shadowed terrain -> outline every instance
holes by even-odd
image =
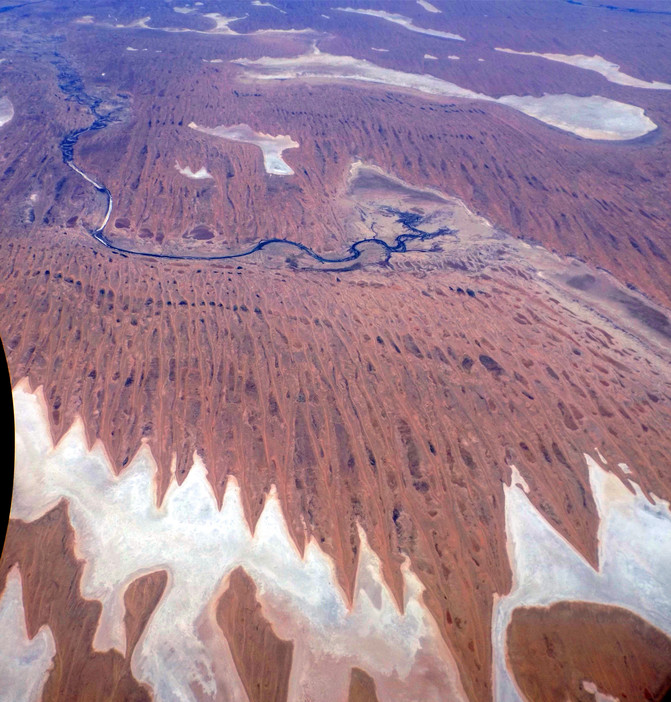
[[[317,546],[333,566],[333,585],[352,609],[362,574],[362,529],[401,618],[417,616],[408,596],[408,571],[418,578],[422,599],[468,700],[493,699],[492,617],[496,602],[513,588],[504,491],[518,470],[533,508],[594,569],[599,568],[600,520],[584,456],[599,452],[608,471],[650,500],[671,500],[670,223],[671,92],[614,83],[593,70],[514,52],[604,56],[641,81],[671,81],[668,56],[671,16],[620,12],[590,3],[434,3],[440,12],[409,2],[356,4],[357,8],[397,12],[428,35],[376,14],[339,11],[322,3],[172,5],[158,2],[85,8],[81,3],[35,3],[0,12],[0,99],[10,99],[14,115],[0,126],[0,329],[15,387],[25,378],[44,403],[55,445],[81,419],[87,444],[107,457],[115,476],[123,476],[146,447],[155,461],[151,502],[170,515],[169,491],[186,484],[197,454],[219,509],[232,476],[237,481],[247,526],[253,532],[274,489],[293,544],[303,559]],[[127,651],[97,649],[101,603],[81,595],[87,525],[69,521],[66,497],[33,522],[13,518],[1,562],[2,578],[18,563],[30,638],[47,624],[57,644],[43,699],[171,699],[135,675],[137,662],[148,658],[144,637],[172,584],[170,568],[128,572],[121,611]],[[604,694],[660,697],[668,674],[662,659],[668,633],[614,606],[566,603],[515,610],[507,641],[511,671],[526,698],[593,698],[584,680]],[[194,699],[294,700],[307,683],[294,672],[308,660],[275,603],[240,557],[216,603],[216,630],[207,634],[227,653],[218,664],[235,670],[191,689]],[[598,96],[642,109],[658,128],[633,142],[586,139],[493,101],[424,93],[409,87],[287,75],[272,81],[249,69],[257,60],[295,58],[315,51],[417,76],[429,75],[485,96]],[[382,699],[395,680],[415,680],[380,661],[379,670],[347,663],[348,677],[332,694],[358,701]],[[421,652],[411,673],[424,682],[441,679]],[[257,141],[283,146],[269,168]],[[577,621],[590,645],[589,656],[578,656]],[[109,537],[130,550],[132,533]],[[102,594],[119,583],[94,582]]]

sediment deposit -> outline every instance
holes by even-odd
[[[669,92],[603,79],[623,75],[652,84],[669,82],[666,16],[565,3],[392,3],[382,11],[357,3],[353,13],[304,4],[175,7],[151,0],[141,14],[131,2],[83,11],[79,4],[37,3],[0,12],[4,50],[0,79],[14,116],[0,125],[0,330],[12,375],[18,454],[11,522],[0,566],[0,634],[11,665],[0,664],[0,681],[17,699],[250,700],[532,700],[541,687],[551,698],[666,694],[668,618],[671,385]],[[501,45],[545,54],[608,57],[600,72],[564,62],[494,50]],[[580,620],[589,645],[581,656],[572,629]],[[576,12],[590,21],[575,33]]]

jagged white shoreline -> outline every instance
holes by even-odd
[[[447,692],[454,700],[466,700],[454,660],[422,598],[423,587],[406,561],[402,569],[405,588],[403,614],[398,609],[382,575],[380,562],[360,528],[361,548],[353,603],[349,608],[337,582],[334,564],[313,539],[301,557],[290,535],[275,488],[269,494],[253,535],[245,519],[239,485],[229,477],[222,508],[218,509],[202,462],[196,454],[192,469],[181,487],[173,481],[160,507],[156,503],[154,480],[157,465],[145,444],[125,471],[116,477],[100,442],[88,451],[82,422],[78,419],[55,447],[52,443],[45,402],[40,389],[33,393],[24,379],[14,390],[16,425],[16,465],[12,517],[33,522],[66,497],[75,534],[77,557],[83,560],[82,595],[102,602],[102,614],[94,642],[96,649],[125,651],[123,595],[128,584],[144,573],[163,568],[169,572],[169,584],[132,658],[132,672],[151,686],[158,701],[194,700],[191,686],[198,685],[212,701],[223,688],[232,700],[245,700],[244,691],[212,612],[230,571],[241,564],[256,583],[264,612],[280,637],[296,642],[288,698],[296,702],[309,692],[328,690],[329,700],[346,699],[349,669],[356,664],[374,676],[381,699],[443,701]],[[506,530],[513,582],[510,594],[496,598],[492,618],[493,677],[496,701],[521,700],[506,664],[505,635],[514,608],[571,600],[611,604],[628,608],[671,636],[671,514],[668,503],[655,498],[652,504],[630,478],[633,492],[585,453],[592,491],[599,514],[599,571],[594,570],[533,506],[527,495],[529,486],[514,467],[510,486],[504,486]],[[17,594],[7,588],[0,602],[0,638],[22,639],[11,616],[2,618],[6,607],[16,609]],[[24,680],[27,685],[43,679],[46,659],[53,656],[47,628],[38,647],[41,658]],[[21,645],[12,646],[8,659],[20,661]]]
[[[49,627],[43,625],[31,640],[26,629],[22,590],[22,580],[18,569],[15,565],[9,572],[4,590],[0,595],[0,698],[13,702],[33,702],[40,699],[43,686],[46,681],[56,649],[54,639]]]
[[[668,503],[657,499],[652,503],[645,497],[637,484],[628,480],[635,493],[630,492],[617,476],[608,472],[588,454],[584,454],[588,468],[591,489],[600,518],[598,560],[598,572],[543,518],[527,497],[528,486],[514,469],[511,484],[504,487],[506,524],[509,558],[513,574],[513,585],[510,593],[495,602],[492,625],[494,691],[497,702],[522,701],[506,663],[506,631],[514,609],[526,606],[547,606],[560,601],[581,601],[614,605],[629,609],[671,636],[671,514]]]
[[[272,488],[253,535],[249,532],[237,481],[229,478],[221,510],[217,506],[203,463],[196,454],[192,469],[181,487],[173,481],[160,507],[156,504],[154,480],[157,467],[146,444],[119,477],[115,475],[99,441],[88,451],[82,421],[78,419],[55,447],[52,443],[42,391],[30,392],[25,380],[14,389],[16,425],[16,462],[12,517],[32,522],[66,498],[78,556],[84,563],[81,584],[82,596],[102,602],[102,614],[93,644],[98,651],[113,648],[125,653],[123,594],[129,583],[141,574],[160,569],[169,571],[169,584],[130,662],[135,677],[151,686],[157,701],[195,700],[193,686],[203,689],[206,699],[215,699],[218,688],[234,699],[244,699],[237,672],[227,656],[227,647],[213,617],[214,604],[230,571],[241,564],[256,583],[264,612],[281,638],[294,640],[294,655],[288,699],[298,701],[309,693],[320,699],[346,699],[350,668],[357,664],[374,677],[381,698],[406,702],[420,694],[423,700],[442,702],[447,692],[454,700],[466,700],[454,660],[422,598],[423,587],[407,563],[401,568],[405,586],[404,610],[401,614],[382,576],[379,559],[368,545],[362,529],[359,565],[353,603],[349,608],[337,581],[334,564],[313,539],[308,543],[302,558],[290,536],[276,491]]]

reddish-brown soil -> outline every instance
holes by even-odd
[[[280,639],[275,633],[269,621],[264,617],[261,606],[256,598],[256,585],[240,566],[231,573],[228,588],[219,600],[216,613],[217,621],[227,639],[235,665],[251,702],[286,702],[293,655],[293,642]]]
[[[671,688],[671,639],[632,612],[618,607],[579,602],[561,602],[546,608],[522,608],[514,611],[507,635],[508,657],[517,683],[527,699],[563,702],[568,699],[593,702],[595,696],[585,689],[584,682],[595,684],[600,693],[622,700],[662,700]]]
[[[129,585],[124,596],[124,602],[126,610],[124,621],[126,632],[126,658],[130,660],[137,644],[147,624],[150,617],[160,600],[167,584],[167,572],[162,570],[153,572],[138,578]]]
[[[354,666],[351,671],[348,702],[378,702],[375,681],[363,670]]]
[[[241,68],[226,63],[198,66],[198,78],[184,92],[182,75],[169,76],[164,88],[166,97],[157,103],[155,93],[137,95],[128,121],[82,139],[78,163],[102,179],[115,196],[115,208],[107,235],[121,246],[134,249],[210,255],[241,251],[263,238],[284,237],[303,242],[321,253],[343,253],[353,238],[336,200],[352,160],[358,157],[414,184],[434,187],[462,198],[469,207],[512,234],[603,267],[667,304],[671,297],[668,269],[671,250],[666,233],[671,223],[665,203],[671,182],[666,166],[670,150],[666,133],[634,147],[580,140],[502,107],[479,102],[443,103],[418,96],[346,85],[240,84]],[[249,121],[255,130],[289,135],[302,146],[284,153],[296,175],[288,178],[266,175],[258,147],[224,141],[186,128],[191,119],[208,126]],[[175,160],[189,163],[194,169],[206,164],[214,180],[188,180],[174,169]],[[238,45],[223,48],[225,59],[256,53]],[[129,79],[108,65],[100,67],[123,89]],[[81,185],[73,173],[64,187],[64,198]],[[205,241],[196,238],[197,227],[205,227],[213,236]],[[651,91],[641,91],[646,103],[660,101]],[[99,224],[104,210],[99,209],[88,220]],[[300,43],[292,51],[307,50]]]
[[[618,26],[617,13],[597,12],[598,28],[582,31],[577,49],[574,22],[584,26],[584,8],[534,8],[519,2],[516,13],[478,4],[451,8],[443,20],[470,40],[458,43],[416,35],[384,21],[334,11],[329,35],[319,38],[321,50],[373,60],[381,66],[412,72],[425,72],[490,95],[554,92],[594,93],[644,107],[661,130],[631,144],[590,143],[502,107],[480,102],[438,100],[369,86],[248,83],[233,59],[299,53],[309,50],[312,35],[242,37],[225,40],[195,34],[177,35],[68,24],[68,65],[82,76],[86,90],[119,107],[119,122],[82,138],[76,149],[76,162],[110,188],[116,204],[106,234],[120,245],[148,251],[217,253],[242,250],[258,240],[276,235],[301,241],[323,252],[342,252],[351,241],[334,198],[355,155],[415,184],[430,185],[457,196],[508,232],[603,267],[667,304],[670,300],[667,196],[670,188],[668,91],[636,90],[611,83],[595,73],[552,62],[493,52],[494,45],[527,50],[592,51],[612,56],[612,44],[601,29]],[[56,144],[67,129],[90,122],[84,108],[55,94],[56,69],[48,62],[42,71],[21,51],[7,70],[24,93],[15,96],[17,115],[41,111],[39,149],[27,150],[21,133],[27,126],[17,117],[0,134],[10,175],[0,179],[0,197],[10,204],[1,217],[18,236],[31,188],[41,189],[41,199],[32,206],[35,222],[60,230],[77,215],[73,229],[101,222],[105,204],[80,177],[62,166]],[[288,178],[266,175],[258,147],[221,140],[187,128],[192,119],[206,126],[243,123],[270,134],[288,134],[302,145],[284,154],[297,175]],[[664,51],[648,38],[662,34],[669,19],[643,15],[630,28],[619,16],[618,58],[624,69],[640,77],[664,79]],[[437,42],[436,55],[456,50],[463,60],[423,63],[426,41]],[[175,160],[195,170],[206,164],[214,179],[201,181],[186,179],[175,168]],[[292,24],[303,26],[323,21],[306,10]],[[386,55],[369,51],[373,41],[394,46]],[[436,19],[420,9],[414,12],[424,26]],[[160,7],[150,8],[157,24],[167,22]],[[256,29],[252,18],[238,24],[238,32]],[[125,52],[129,42],[146,51]],[[213,238],[196,238],[207,230]],[[224,63],[203,63],[216,57]]]
[[[85,106],[64,98],[51,42],[37,33],[44,2],[27,21],[16,13],[3,72],[17,114],[0,132],[0,328],[13,378],[43,387],[55,441],[81,416],[89,443],[101,438],[117,472],[124,470],[146,438],[158,463],[159,495],[167,489],[174,454],[177,481],[183,481],[198,450],[219,501],[230,473],[238,477],[249,522],[255,525],[271,485],[275,483],[291,533],[301,550],[311,535],[334,560],[343,590],[352,597],[362,525],[399,605],[403,601],[400,565],[406,555],[426,588],[425,599],[458,663],[464,688],[473,701],[491,697],[491,614],[494,593],[507,593],[511,578],[505,541],[502,487],[514,462],[530,486],[530,498],[550,523],[594,565],[597,559],[597,517],[582,453],[600,449],[614,472],[625,461],[643,490],[670,499],[671,378],[653,335],[634,334],[622,320],[599,317],[583,300],[553,294],[523,266],[431,252],[392,258],[389,265],[331,274],[292,269],[292,255],[221,262],[175,261],[114,253],[94,241],[86,230],[103,221],[106,199],[62,161],[58,143],[66,132],[92,123]],[[80,138],[74,161],[110,189],[115,204],[106,235],[117,244],[139,251],[204,255],[238,250],[269,236],[283,236],[326,252],[344,253],[353,238],[345,194],[350,163],[357,157],[413,184],[457,196],[504,231],[605,269],[663,305],[671,301],[669,171],[671,139],[668,93],[631,90],[566,66],[527,63],[524,58],[493,53],[492,47],[611,54],[602,28],[618,30],[618,61],[632,75],[668,81],[668,19],[643,15],[632,30],[621,13],[584,9],[601,23],[592,31],[569,4],[488,3],[490,18],[479,3],[455,5],[440,18],[402,7],[420,23],[464,34],[470,41],[457,44],[406,33],[384,21],[336,14],[321,47],[408,71],[423,71],[418,52],[459,52],[462,62],[435,61],[434,74],[488,94],[557,92],[596,93],[645,107],[661,130],[630,145],[586,142],[506,109],[478,102],[444,101],[361,86],[245,83],[230,58],[296,54],[309,49],[311,36],[220,37],[111,29],[72,24],[82,8],[63,6],[57,28],[67,39],[58,54],[93,95],[119,107],[119,122]],[[74,684],[146,695],[119,654],[90,652],[100,606],[79,596],[80,566],[70,551],[72,534],[62,506],[34,524],[12,523],[2,564],[42,562],[46,542],[61,571],[58,590],[49,590],[41,566],[22,573],[29,633],[49,622],[59,649],[44,699],[74,692]],[[187,128],[191,119],[208,126],[245,122],[258,131],[291,135],[302,147],[284,153],[296,176],[267,176],[257,147],[213,139]],[[130,587],[126,621],[130,651],[166,584],[155,573]],[[258,674],[249,651],[231,646],[243,682]],[[257,632],[269,626],[244,590],[224,595],[248,604]],[[188,180],[174,169],[175,160],[194,169],[207,166],[213,181]],[[635,308],[649,327],[668,331],[668,316]],[[318,13],[306,10],[287,25],[323,27]],[[155,22],[182,23],[182,18],[149,2]],[[138,18],[131,5],[114,8],[120,22]],[[369,47],[385,41],[395,47],[389,54],[370,54]],[[252,17],[235,28],[242,32],[263,26]],[[283,671],[263,671],[279,684]]]
[[[31,638],[46,624],[54,637],[56,652],[42,695],[43,702],[68,700],[74,702],[142,702],[151,700],[151,690],[135,680],[129,667],[133,649],[165,587],[166,573],[161,571],[141,577],[130,584],[124,600],[127,609],[125,618],[128,646],[125,658],[116,650],[101,652],[93,650],[93,640],[100,615],[101,603],[83,598],[80,591],[82,564],[74,555],[74,533],[69,522],[66,502],[62,501],[40,519],[30,523],[14,520],[10,521],[5,546],[0,563],[0,591],[4,588],[7,572],[17,564],[21,573],[27,632]]]
[[[668,499],[667,430],[670,421],[668,381],[641,346],[605,326],[581,318],[511,270],[476,276],[456,272],[411,270],[427,256],[419,253],[398,268],[334,274],[265,270],[258,266],[168,264],[92,252],[90,245],[65,238],[59,250],[25,243],[3,244],[6,281],[19,261],[26,273],[3,289],[5,338],[14,379],[29,376],[32,386],[43,385],[56,441],[81,413],[90,441],[101,436],[117,470],[124,470],[146,436],[158,461],[161,494],[168,485],[172,452],[177,451],[177,479],[183,481],[195,449],[203,455],[216,494],[222,500],[228,474],[238,476],[249,521],[255,524],[271,484],[276,483],[290,528],[300,548],[311,533],[334,560],[345,591],[351,594],[356,571],[359,521],[382,560],[384,575],[401,603],[400,557],[405,552],[428,589],[425,598],[462,665],[465,679],[482,691],[489,687],[491,594],[508,590],[510,580],[503,525],[502,482],[508,480],[507,462],[515,462],[531,487],[531,499],[551,523],[595,564],[597,520],[582,452],[600,451],[630,465],[642,487]],[[28,298],[40,315],[24,310]],[[476,297],[456,291],[471,285]]]

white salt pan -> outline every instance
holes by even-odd
[[[422,8],[431,13],[440,13],[441,11],[429,2],[426,0],[417,0],[417,2]]]
[[[403,89],[411,89],[438,96],[486,101],[505,105],[545,123],[589,139],[624,140],[636,138],[654,130],[657,126],[645,114],[642,108],[608,99],[600,96],[580,97],[569,95],[546,95],[542,97],[520,96],[505,96],[496,98],[467,89],[429,74],[416,74],[381,67],[367,60],[328,54],[317,51],[289,58],[263,57],[255,60],[239,59],[233,62],[246,68],[249,75],[258,80],[318,79],[328,81],[353,81],[382,84]]]
[[[561,600],[576,600],[615,605],[631,610],[671,636],[671,591],[668,586],[671,581],[671,513],[664,502],[650,503],[634,483],[635,494],[631,493],[616,476],[603,470],[590,456],[584,455],[589,471],[590,484],[600,519],[598,560],[600,569],[596,572],[573,547],[549,525],[531,503],[521,488],[514,484],[504,487],[506,529],[509,556],[513,574],[513,586],[511,592],[495,602],[492,624],[495,698],[499,702],[520,699],[505,663],[505,635],[513,609],[524,606],[546,606]]]
[[[202,127],[191,121],[189,127],[203,133],[238,142],[252,144],[259,147],[263,152],[264,165],[266,172],[273,175],[293,175],[295,171],[281,158],[284,150],[300,147],[299,143],[285,135],[272,136],[268,134],[254,132],[248,125],[244,124],[235,125],[230,127],[221,126],[212,128]]]
[[[8,97],[4,96],[5,97],[0,98],[0,127],[7,123],[11,121],[14,115],[14,110],[12,102],[10,101]]]
[[[0,597],[0,679],[2,687],[0,698],[12,702],[33,702],[40,699],[43,686],[47,679],[52,660],[56,652],[54,639],[49,627],[43,625],[32,640],[28,638],[26,627],[22,592],[21,577],[16,566],[9,571],[4,591]]]
[[[194,179],[205,179],[212,178],[212,175],[208,172],[204,166],[194,173],[189,166],[182,168],[178,162],[176,162],[175,167],[181,174],[189,178]]]
[[[564,94],[562,95],[545,95],[541,97],[523,96],[506,96],[499,98],[498,102],[512,107],[528,115],[560,129],[571,132],[584,138],[602,140],[627,140],[641,136],[655,129],[656,125],[645,113],[643,108],[598,96],[582,97]]]
[[[411,31],[435,37],[461,41],[465,41],[464,37],[456,34],[428,28],[424,28],[416,26],[411,19],[401,15],[389,13],[381,10],[374,10],[347,8],[334,8],[339,11],[372,16],[397,24]]]
[[[645,81],[628,75],[622,72],[619,65],[597,55],[593,56],[581,55],[569,55],[549,53],[526,52],[503,48],[495,48],[496,51],[517,55],[537,57],[574,66],[580,68],[596,72],[605,77],[608,81],[625,86],[649,89],[671,90],[671,84],[658,81]]]
[[[274,34],[311,34],[315,31],[309,28],[301,29],[264,29],[246,33],[237,32],[228,25],[246,17],[226,17],[217,12],[212,12],[201,15],[214,22],[214,26],[206,30],[200,30],[183,27],[155,27],[150,25],[151,17],[146,16],[126,24],[118,23],[113,25],[103,23],[99,25],[113,29],[143,29],[173,33],[190,33],[212,35],[245,36],[250,36]],[[96,23],[92,16],[85,16],[75,21],[81,24],[91,25]]]
[[[280,8],[273,4],[269,2],[263,2],[260,0],[253,0],[251,4],[255,6],[262,7],[269,7],[274,9],[284,14],[286,14],[286,12]]]
[[[198,700],[245,700],[235,669],[227,669],[221,654],[221,635],[202,636],[204,619],[228,573],[241,564],[256,583],[263,608],[279,636],[295,640],[289,699],[294,702],[310,697],[309,689],[332,689],[333,694],[318,694],[314,699],[345,698],[350,667],[359,664],[375,678],[381,698],[399,702],[415,699],[439,702],[445,699],[465,700],[455,664],[423,602],[422,587],[406,563],[402,570],[405,587],[404,614],[400,613],[383,581],[379,560],[367,544],[363,531],[353,606],[349,610],[337,583],[333,563],[312,539],[301,558],[289,534],[276,492],[271,490],[253,536],[247,527],[237,482],[230,477],[220,511],[217,507],[202,461],[196,457],[192,469],[180,487],[173,481],[159,509],[153,497],[155,465],[146,444],[120,476],[115,476],[99,444],[88,452],[82,422],[78,420],[55,448],[51,442],[44,400],[19,385],[14,391],[16,426],[16,462],[12,517],[33,521],[66,497],[76,540],[77,556],[85,561],[81,584],[83,596],[102,601],[101,619],[94,643],[96,648],[125,650],[123,593],[129,582],[144,573],[161,568],[169,571],[169,584],[130,663],[135,677],[151,685],[157,702],[196,701],[194,690],[203,691]],[[2,627],[0,641],[12,632]]]

